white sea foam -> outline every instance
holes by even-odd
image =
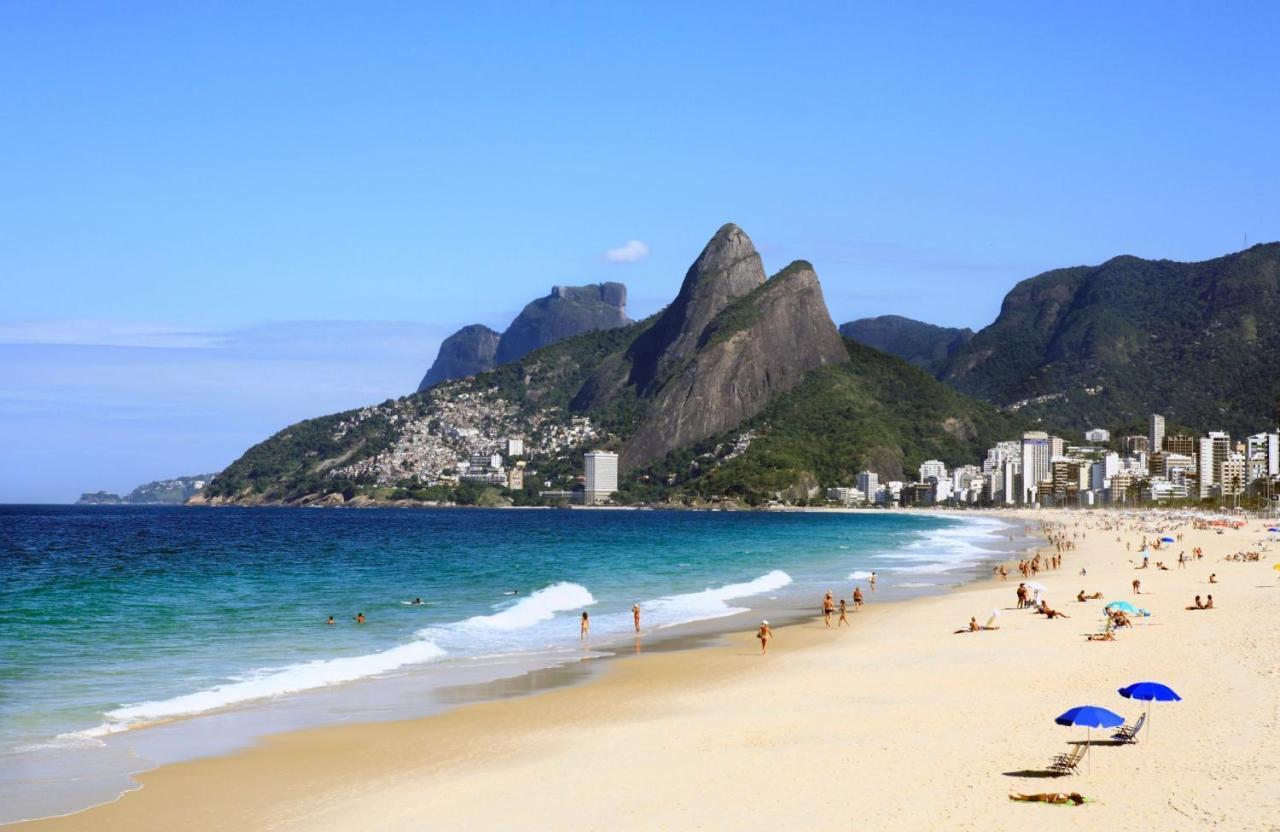
[[[693,622],[725,617],[747,611],[748,607],[732,606],[729,602],[775,591],[790,584],[793,579],[783,570],[774,570],[751,581],[726,585],[697,592],[667,596],[646,602],[641,605],[647,620],[659,629]]]
[[[552,619],[556,613],[584,608],[595,604],[595,599],[586,588],[574,583],[560,582],[538,590],[496,613],[484,616],[476,616],[446,627],[457,628],[473,628],[502,631],[522,630]],[[430,629],[419,634],[425,635]]]
[[[865,580],[871,577],[871,572],[863,570],[856,570],[847,577],[847,580]]]
[[[166,699],[130,704],[105,713],[106,722],[95,728],[63,735],[58,739],[75,740],[108,735],[144,723],[198,714],[241,703],[319,688],[382,674],[407,666],[437,660],[445,655],[445,651],[430,641],[417,640],[382,651],[364,655],[318,660],[262,670],[207,689]]]

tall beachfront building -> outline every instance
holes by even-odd
[[[919,482],[927,482],[931,477],[940,482],[947,478],[947,469],[945,464],[938,460],[927,460],[919,466]]]
[[[874,502],[877,493],[880,487],[877,473],[869,471],[863,471],[857,475],[857,489],[863,493],[864,499],[868,502]]]
[[[1165,419],[1163,415],[1157,414],[1151,414],[1149,418],[1149,429],[1148,433],[1149,447],[1149,451],[1154,453],[1163,450],[1163,441],[1165,434]]]
[[[604,451],[593,451],[584,455],[585,486],[584,501],[588,506],[605,502],[617,491],[618,473],[618,457],[616,453]]]
[[[1021,465],[1022,483],[1019,502],[1026,504],[1037,502],[1039,484],[1050,474],[1051,447],[1049,434],[1041,431],[1031,431],[1023,434],[1021,449],[1022,461]]]

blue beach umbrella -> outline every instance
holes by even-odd
[[[1146,681],[1132,684],[1118,689],[1118,693],[1125,698],[1147,702],[1147,716],[1144,724],[1149,732],[1151,718],[1150,702],[1155,701],[1181,701],[1182,697],[1169,687],[1161,683]]]
[[[1266,530],[1271,533],[1280,533],[1280,528],[1275,527],[1271,527]]]
[[[1125,722],[1124,718],[1109,710],[1098,706],[1087,705],[1072,708],[1055,718],[1056,724],[1073,727],[1086,727],[1087,731],[1086,750],[1086,758],[1091,757],[1091,729],[1096,728],[1110,728],[1120,726]],[[1089,764],[1091,770],[1091,760]]]
[[[1127,601],[1120,600],[1109,603],[1103,608],[1107,610],[1119,610],[1132,615],[1146,617],[1151,614],[1144,609],[1136,607]]]
[[[1176,542],[1175,538],[1166,536],[1161,538],[1161,542],[1168,543],[1172,543]]]

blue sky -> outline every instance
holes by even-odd
[[[1279,6],[1264,3],[1060,4],[593,4],[13,4],[0,5],[0,335],[0,501],[69,500],[85,489],[127,489],[145,479],[215,469],[292,420],[412,391],[444,334],[472,321],[502,327],[524,303],[556,284],[618,279],[628,284],[634,318],[666,304],[703,242],[726,220],[744,226],[774,271],[797,257],[815,263],[835,320],[895,312],[949,325],[984,326],[1013,282],[1052,267],[1099,262],[1117,254],[1200,260],[1280,235]],[[611,262],[605,252],[639,240],[648,254]]]

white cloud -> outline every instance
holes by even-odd
[[[639,240],[629,240],[621,246],[607,250],[603,256],[606,261],[615,264],[623,264],[640,262],[650,256],[650,250],[647,244]]]

